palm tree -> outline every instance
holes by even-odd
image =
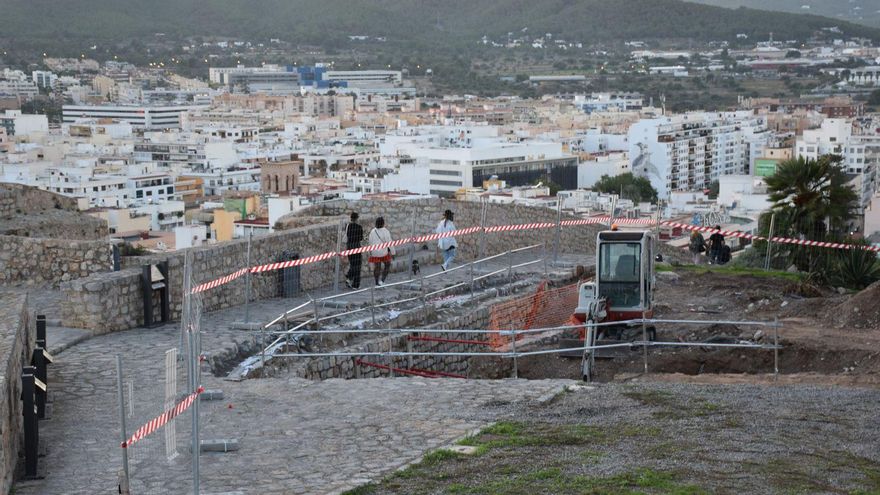
[[[801,157],[784,161],[779,164],[775,174],[766,178],[770,199],[779,224],[787,226],[790,234],[812,240],[824,240],[829,232],[844,232],[855,208],[858,197],[851,187],[841,165],[842,157],[835,155],[825,155],[815,160]]]

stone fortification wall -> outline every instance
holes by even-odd
[[[366,232],[373,226],[376,217],[383,216],[394,239],[417,235],[433,233],[445,209],[454,211],[456,228],[481,226],[481,203],[439,199],[409,201],[337,201],[305,210],[302,215],[319,215],[345,217],[352,211],[358,211]],[[471,260],[479,255],[486,256],[539,243],[546,243],[550,252],[555,242],[555,228],[506,233],[476,234],[458,238],[459,256]],[[557,212],[550,209],[515,205],[487,204],[485,219],[482,223],[483,227],[542,222],[557,222]],[[593,225],[560,229],[559,254],[574,254],[593,253],[598,228]],[[570,215],[562,215],[563,220],[577,218]],[[436,242],[430,242],[429,249],[436,249]],[[482,242],[482,254],[478,252]]]
[[[112,269],[112,249],[108,241],[75,241],[56,239],[36,239],[25,237],[0,235],[0,285],[57,286],[64,282],[89,276],[96,273],[106,272]]]
[[[101,333],[132,328],[143,325],[143,300],[141,294],[141,269],[126,269],[121,271],[96,274],[89,277],[69,282],[62,285],[65,297],[61,304],[62,318],[66,327],[85,328]]]
[[[78,213],[76,200],[28,186],[2,183],[0,187],[0,285],[57,286],[62,283],[96,273],[110,270],[112,266],[112,251],[108,237],[108,228],[105,221]]]
[[[23,423],[21,393],[21,375],[22,367],[29,362],[34,346],[35,332],[32,328],[27,309],[27,297],[23,294],[0,294],[0,388],[2,395],[0,402],[0,463],[0,493],[9,493],[23,440]]]
[[[460,228],[480,225],[481,205],[476,203],[432,199],[415,201],[371,201],[339,202],[308,208],[300,214],[284,219],[290,226],[298,223],[290,218],[303,217],[307,225],[252,239],[251,266],[278,261],[284,251],[304,257],[336,250],[340,227],[351,210],[360,211],[362,224],[367,232],[377,216],[384,216],[394,238],[409,237],[413,231],[418,234],[433,232],[444,210],[448,208],[456,212],[456,225]],[[134,283],[133,272],[124,270],[116,274],[95,275],[66,285],[67,303],[63,312],[65,318],[76,325],[100,331],[112,331],[135,327],[142,323],[142,304],[139,286]],[[181,315],[184,260],[187,252],[192,255],[195,284],[210,281],[239,270],[247,265],[247,240],[236,240],[160,255],[124,258],[124,268],[138,268],[143,264],[169,260],[171,317],[177,321]],[[555,228],[510,233],[474,235],[459,238],[461,260],[477,257],[482,236],[483,256],[542,242],[548,243],[547,254],[551,255],[555,239]],[[557,212],[548,209],[493,204],[487,206],[485,226],[538,222],[556,222]],[[237,280],[202,293],[203,310],[210,311],[243,304],[245,297],[245,276]],[[592,226],[561,229],[559,254],[588,254],[593,252],[597,228]],[[332,259],[300,267],[300,287],[304,292],[333,283],[336,261]],[[279,296],[280,270],[252,276],[251,299],[256,300]],[[405,263],[396,263],[395,269],[406,270]],[[428,249],[435,250],[436,243],[431,242]]]
[[[10,217],[14,215],[26,214],[44,210],[56,210],[77,211],[77,203],[76,199],[41,190],[35,187],[10,183],[0,183],[0,217]]]
[[[187,255],[191,256],[195,285],[213,280],[241,269],[247,265],[247,240],[235,240],[227,242],[197,247],[166,254],[124,258],[123,271],[95,275],[63,285],[65,300],[61,308],[67,325],[104,332],[133,328],[143,324],[143,306],[140,277],[142,265],[168,260],[171,318],[178,321],[182,312],[184,260]],[[290,230],[254,238],[251,247],[251,266],[278,261],[284,251],[305,257],[336,249],[338,221]],[[210,311],[243,304],[245,300],[246,278],[242,277],[227,284],[201,293],[203,311]],[[303,266],[299,270],[300,287],[303,292],[331,284],[335,271],[335,260],[330,260]],[[281,270],[251,276],[251,300],[279,297]]]
[[[108,225],[104,220],[80,213],[58,210],[46,210],[28,214],[15,215],[10,217],[0,217],[0,234],[32,238],[36,238],[72,240],[107,240],[109,233]]]

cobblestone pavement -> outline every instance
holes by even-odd
[[[201,477],[204,494],[236,491],[259,494],[304,493],[333,493],[382,476],[487,423],[478,412],[486,403],[509,402],[511,410],[527,406],[528,402],[560,390],[565,381],[477,381],[412,379],[408,378],[312,382],[299,379],[251,380],[235,383],[206,375],[202,383],[209,389],[223,389],[224,401],[202,402],[202,439],[239,439],[239,452],[202,454]],[[114,352],[126,352],[125,367],[143,384],[152,376],[154,388],[138,387],[134,398],[135,406],[152,405],[153,415],[162,408],[161,361],[156,354],[175,344],[176,331],[140,329],[111,335],[96,337],[65,350],[50,374],[50,385],[55,391],[51,420],[41,423],[41,438],[49,452],[40,462],[44,480],[16,484],[16,494],[79,494],[114,493],[121,459],[119,424],[116,395]],[[177,419],[180,457],[169,464],[162,454],[162,432],[133,447],[132,493],[185,493],[191,483],[189,457],[185,452],[190,414]],[[140,419],[148,419],[148,414],[134,414]],[[140,423],[129,422],[130,432]]]
[[[201,401],[202,439],[238,439],[241,449],[231,453],[206,453],[201,456],[202,493],[335,493],[376,479],[494,420],[483,411],[488,403],[502,415],[515,414],[538,399],[560,390],[567,381],[475,381],[408,378],[316,382],[286,378],[230,382],[203,372],[202,384],[209,389],[221,389],[226,397],[221,401]],[[41,480],[16,483],[15,494],[78,494],[115,493],[121,457],[115,354],[123,355],[128,433],[164,410],[164,352],[179,345],[179,323],[148,329],[138,329],[90,338],[64,349],[50,369],[49,384],[53,400],[50,419],[40,424],[41,443],[46,447],[46,456],[40,459]],[[175,420],[177,458],[167,461],[162,431],[132,447],[132,493],[187,493],[191,487],[189,437],[190,413]],[[240,306],[202,316],[204,352],[229,352],[258,337],[256,332],[236,329],[243,316]],[[299,301],[278,299],[251,303],[252,320],[266,321]],[[453,285],[469,277],[468,270],[460,270],[445,277],[437,277],[431,288]],[[187,375],[178,364],[179,392]],[[388,293],[405,293],[405,287],[387,289]],[[531,266],[534,272],[543,271],[541,264]]]

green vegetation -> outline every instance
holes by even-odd
[[[447,0],[443,2],[425,2],[421,0],[321,0],[157,0],[147,3],[124,0],[73,0],[62,2],[47,0],[10,0],[4,3],[4,15],[0,17],[0,34],[19,43],[31,40],[127,40],[140,37],[153,37],[157,32],[172,36],[212,36],[222,32],[225,36],[260,39],[274,37],[339,49],[347,43],[347,36],[355,34],[387,37],[389,43],[416,40],[441,42],[447,47],[472,44],[482,36],[506,36],[507,32],[520,32],[525,26],[533,33],[551,32],[561,37],[588,42],[640,39],[736,40],[736,33],[745,33],[752,39],[767,39],[772,31],[777,39],[806,39],[824,27],[837,26],[847,35],[880,39],[880,30],[812,15],[802,15],[746,9],[733,10],[675,0],[574,0]],[[657,19],[675,19],[675,22],[657,22]]]
[[[827,155],[815,160],[802,158],[792,159],[780,163],[775,174],[766,178],[770,201],[774,202],[773,210],[776,214],[776,225],[775,234],[781,236],[804,236],[810,240],[824,240],[827,235],[847,231],[847,222],[851,220],[858,197],[849,184],[842,165],[842,156]]]
[[[631,172],[611,177],[604,174],[593,186],[592,189],[603,193],[619,194],[621,198],[629,199],[637,203],[642,202],[656,202],[658,194],[651,184],[649,180],[643,177],[636,177]]]
[[[779,270],[764,270],[761,268],[731,264],[719,266],[715,265],[710,267],[701,265],[682,265],[674,266],[659,264],[654,268],[658,272],[675,272],[686,271],[700,274],[711,273],[731,275],[762,277],[779,278],[795,282],[799,282],[804,279],[804,274],[788,272]]]
[[[851,8],[852,0],[849,7],[846,2],[822,1],[807,2],[803,0],[689,0],[697,3],[732,8],[744,7],[794,13],[800,13],[809,12],[813,14],[837,18],[870,26],[880,26],[880,15],[875,8],[868,8],[867,1],[863,9],[856,11]],[[810,5],[810,10],[804,10],[803,5]]]
[[[825,155],[816,160],[800,158],[782,162],[774,175],[766,179],[770,200],[774,202],[772,212],[775,216],[773,236],[820,241],[865,245],[864,241],[850,238],[848,233],[858,197],[843,171],[842,158],[834,155]],[[861,249],[843,250],[785,244],[773,244],[771,266],[779,269],[793,265],[800,271],[808,273],[811,284],[827,284],[854,289],[862,289],[880,279],[880,264],[875,253]],[[763,266],[768,247],[767,241],[757,241],[751,253],[737,264]],[[759,222],[759,233],[765,237],[770,235],[771,213],[764,213]]]

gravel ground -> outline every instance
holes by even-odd
[[[875,426],[880,423],[880,391],[867,389],[753,385],[700,385],[676,383],[612,384],[583,387],[564,393],[548,404],[531,406],[524,410],[500,403],[482,409],[479,419],[501,421],[495,428],[464,443],[483,446],[480,456],[429,456],[425,462],[373,486],[361,488],[357,493],[752,493],[880,493],[880,433]]]

